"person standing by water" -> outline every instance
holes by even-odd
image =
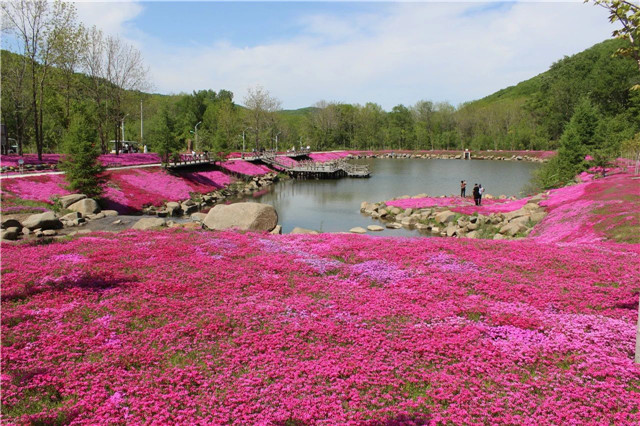
[[[476,205],[478,206],[480,202],[480,196],[478,184],[474,184],[473,191],[473,196],[475,204]]]
[[[479,196],[478,205],[482,206],[482,198],[484,191],[484,189],[480,183],[479,185],[479,190],[478,188]]]
[[[461,179],[460,190],[461,190],[460,195],[463,199],[466,195],[466,181],[462,180]]]

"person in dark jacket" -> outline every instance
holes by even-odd
[[[474,184],[473,191],[473,195],[474,201],[476,206],[480,205],[480,193],[478,184]]]
[[[463,180],[462,180],[460,186],[461,192],[461,196],[463,199],[466,195],[466,182]]]

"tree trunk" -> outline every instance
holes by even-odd
[[[35,60],[33,57],[31,60],[32,76],[32,103],[34,118],[34,124],[35,140],[38,157],[38,161],[42,161],[42,147],[40,143],[39,127],[38,112],[37,97],[36,72],[36,65]]]

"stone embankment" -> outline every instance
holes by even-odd
[[[226,229],[220,221],[212,218],[207,222],[208,214],[200,212],[227,199],[250,194],[268,187],[278,180],[277,173],[270,173],[266,175],[253,177],[249,182],[239,181],[228,187],[181,202],[168,202],[161,207],[149,207],[144,210],[144,214],[156,216],[142,218],[128,217],[100,223],[95,229],[110,231],[120,231],[129,227],[133,229],[144,230],[162,227],[180,227],[191,228]],[[119,216],[116,210],[101,210],[99,203],[83,194],[71,194],[58,198],[55,210],[31,215],[8,215],[2,219],[1,240],[16,240],[26,238],[60,238],[90,231],[88,229],[76,230],[68,229],[86,227],[91,222],[110,217]],[[246,212],[240,217],[235,211],[230,214],[219,215],[229,222],[231,227],[244,230],[265,230],[280,234],[281,228],[277,226],[277,215],[271,206],[268,206],[275,217],[270,216],[265,222],[263,209],[259,212],[257,221],[253,221],[250,208],[245,208]],[[248,222],[246,228],[244,222],[233,221],[234,217]],[[252,207],[259,205],[255,203],[243,203]],[[219,212],[220,208],[210,210]]]
[[[73,235],[79,231],[70,231],[68,228],[83,227],[90,222],[109,217],[119,216],[115,210],[102,210],[97,202],[83,194],[71,194],[58,199],[58,211],[49,211],[22,217],[15,217],[11,216],[3,218],[1,226],[2,230],[1,240],[16,240],[29,237],[39,238],[48,237],[54,237],[60,235]]]
[[[180,202],[168,202],[160,207],[151,206],[144,209],[143,214],[156,216],[161,218],[186,216],[189,217],[195,213],[205,210],[225,200],[251,194],[258,191],[263,190],[267,187],[278,181],[279,177],[277,173],[273,172],[260,176],[256,176],[247,181],[238,181],[224,188],[205,194],[197,194],[194,198]],[[194,217],[199,219],[199,216]]]
[[[502,239],[517,239],[526,237],[532,231],[533,227],[545,217],[546,213],[538,203],[546,198],[546,194],[540,194],[529,199],[524,206],[516,210],[504,213],[496,212],[487,215],[476,213],[470,215],[452,211],[450,207],[409,208],[405,209],[388,205],[383,202],[376,203],[362,202],[361,207],[361,212],[383,222],[388,229],[397,229],[401,228],[416,229],[425,233],[430,233],[436,236],[465,238]],[[352,229],[351,232],[358,233],[359,230]],[[494,198],[487,194],[486,198]]]
[[[351,154],[345,158],[351,159],[372,158],[400,158],[423,159],[463,159],[463,154],[445,153],[374,153],[370,154]],[[485,152],[482,153],[472,153],[471,158],[475,160],[486,160],[509,161],[523,161],[544,163],[549,159],[535,156],[523,155],[500,155],[499,153]]]

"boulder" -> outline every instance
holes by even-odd
[[[54,236],[58,233],[54,230],[50,230],[52,229],[48,230],[45,230],[42,232],[43,236],[49,237]]]
[[[472,231],[466,234],[466,238],[475,239],[479,238],[479,235],[478,231]]]
[[[360,210],[362,211],[366,210],[369,203],[365,201],[364,200],[361,204]]]
[[[508,223],[508,224],[501,227],[499,232],[500,234],[504,234],[509,236],[513,236],[515,235],[526,228],[522,225],[515,223]]]
[[[18,220],[14,219],[5,219],[7,220],[3,220],[1,225],[1,229],[7,229],[15,227],[16,228],[20,229],[23,227],[22,226]]]
[[[198,206],[190,200],[181,204],[181,208],[183,212],[184,215],[189,215],[197,211],[198,210]]]
[[[503,240],[507,238],[503,235],[499,233],[498,233],[494,235],[493,240]]]
[[[432,234],[440,234],[440,230],[439,227],[432,227],[431,230]]]
[[[270,233],[271,234],[277,235],[282,234],[282,227],[281,225],[277,225]]]
[[[458,234],[459,230],[456,226],[451,223],[450,223],[445,230],[447,236],[450,237],[451,237]]]
[[[417,223],[418,221],[416,218],[412,217],[406,217],[401,220],[401,224],[404,226],[411,226]]]
[[[72,221],[74,220],[82,217],[82,214],[78,212],[72,212],[61,217],[60,219],[64,221]]]
[[[393,207],[390,211],[391,214],[396,215],[400,214],[402,211],[401,209],[397,207]]]
[[[544,219],[545,216],[546,218],[547,213],[542,211],[540,212],[536,212],[531,214],[531,221],[535,223],[537,223]]]
[[[226,205],[217,205],[212,208],[204,219],[204,226],[213,230],[223,230],[235,228],[240,230],[267,231],[273,230],[277,224],[278,220],[278,216],[273,206],[259,203],[244,202]]]
[[[538,210],[540,207],[537,203],[531,202],[529,202],[523,206],[523,209],[527,210],[532,211]]]
[[[0,238],[3,240],[17,240],[20,233],[20,228],[16,227],[9,227],[1,231],[1,236]]]
[[[315,235],[319,234],[317,231],[313,230],[311,230],[299,227],[295,227],[290,233],[291,234],[310,234]]]
[[[366,228],[370,231],[383,231],[384,229],[384,227],[377,225],[370,225]]]
[[[447,223],[453,221],[455,214],[454,212],[447,210],[437,214],[435,217],[436,222],[441,223]]]
[[[385,225],[385,227],[391,229],[398,229],[402,227],[403,226],[399,223],[395,222],[390,222]]]
[[[105,217],[111,217],[118,216],[118,212],[115,210],[104,210],[100,213],[103,213]]]
[[[71,194],[59,198],[59,201],[62,207],[62,208],[66,208],[75,203],[83,199],[87,198],[86,195],[82,194]]]
[[[529,222],[531,218],[530,214],[525,216],[521,216],[510,221],[509,224],[516,224],[521,226],[522,227],[526,227]]]
[[[168,213],[168,216],[179,216],[181,212],[181,206],[179,203],[175,202],[167,202],[166,205],[165,209]]]
[[[100,212],[100,208],[98,204],[95,200],[89,198],[85,198],[72,204],[67,207],[69,210],[81,213],[84,216]]]
[[[23,221],[22,226],[33,230],[40,228],[41,230],[50,229],[61,229],[63,226],[62,222],[55,216],[54,212],[49,211],[40,214],[30,215],[27,219]]]
[[[506,221],[510,221],[513,219],[530,214],[530,210],[520,209],[511,212],[505,213],[503,214],[504,218]]]
[[[86,219],[91,220],[95,220],[104,218],[106,216],[101,212],[98,213],[86,215]]]
[[[362,234],[366,233],[366,229],[365,229],[361,227],[354,227],[349,230],[350,233]]]
[[[421,230],[427,230],[431,227],[430,226],[422,223],[418,223],[415,225],[416,229]]]
[[[142,230],[147,230],[163,226],[166,224],[165,220],[161,218],[144,218],[139,220],[133,225],[131,229]]]
[[[192,213],[190,217],[192,221],[201,222],[203,222],[207,215],[208,214],[199,212],[197,213]]]

